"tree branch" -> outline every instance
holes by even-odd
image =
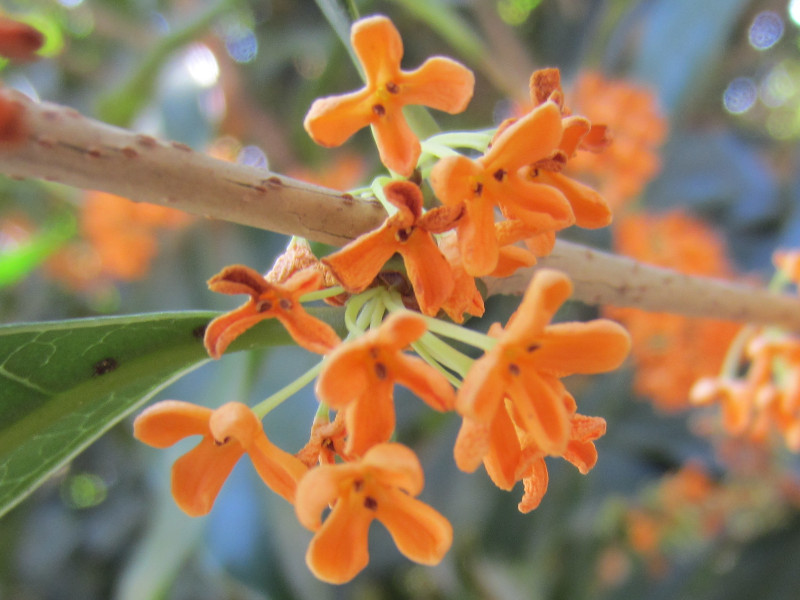
[[[382,223],[386,215],[378,202],[357,198],[260,169],[221,161],[197,152],[182,143],[159,141],[152,137],[113,127],[85,117],[73,109],[49,103],[36,103],[12,90],[0,90],[1,95],[23,105],[27,138],[12,147],[0,147],[0,172],[13,178],[36,178],[80,188],[104,191],[135,200],[168,206],[198,215],[225,220],[339,246]],[[552,254],[540,260],[539,265],[504,279],[486,278],[489,293],[519,294],[525,289],[535,268],[546,266],[567,272],[575,284],[574,298],[588,303],[638,307],[646,310],[780,326],[800,331],[800,300],[794,296],[774,294],[758,288],[712,279],[685,275],[559,240]]]

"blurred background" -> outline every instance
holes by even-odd
[[[721,426],[718,407],[690,407],[688,390],[699,377],[717,375],[737,325],[611,309],[604,313],[629,325],[636,347],[625,368],[613,374],[567,381],[582,413],[606,418],[609,432],[597,442],[600,461],[586,477],[564,461],[549,460],[550,488],[538,510],[524,516],[517,511],[522,486],[509,493],[496,489],[482,469],[470,476],[455,469],[451,449],[460,423],[453,415],[432,419],[419,401],[399,394],[399,439],[414,446],[423,462],[428,483],[422,497],[449,518],[456,528],[453,548],[438,568],[419,567],[402,558],[381,526],[371,528],[371,565],[351,583],[337,588],[315,581],[303,562],[310,534],[297,523],[291,507],[265,490],[245,460],[234,470],[210,516],[192,520],[175,508],[169,493],[169,465],[190,445],[157,452],[132,440],[130,421],[115,428],[0,521],[0,600],[182,599],[608,598],[795,599],[800,577],[793,560],[800,552],[800,463],[780,436],[730,437]],[[772,277],[771,252],[799,245],[800,224],[800,0],[355,0],[360,13],[390,15],[404,39],[407,70],[434,54],[451,55],[477,72],[476,95],[466,113],[435,116],[443,130],[483,129],[526,107],[529,75],[536,67],[560,67],[570,109],[611,127],[614,143],[605,153],[572,160],[569,174],[599,188],[615,208],[615,223],[604,231],[565,231],[563,237],[693,273],[766,282]],[[0,65],[2,84],[117,125],[181,142],[226,160],[250,164],[343,190],[366,184],[381,170],[366,130],[335,151],[314,146],[301,125],[312,99],[358,88],[358,74],[336,32],[347,12],[335,2],[300,0],[0,0],[0,12],[36,26],[48,39],[38,62]],[[287,242],[282,236],[38,181],[0,180],[0,323],[189,309],[228,310],[239,303],[207,291],[205,281],[227,264],[242,263],[265,272]],[[234,399],[254,405],[314,363],[314,357],[300,349],[233,354],[196,371],[158,395],[216,406]],[[308,389],[270,414],[265,424],[269,438],[292,452],[304,445],[316,404]],[[506,319],[516,300],[497,297],[475,328]],[[601,309],[570,302],[558,319],[593,319]]]

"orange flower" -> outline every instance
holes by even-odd
[[[473,364],[457,394],[456,408],[463,416],[485,423],[491,423],[498,411],[503,409],[503,398],[510,399],[512,419],[547,454],[562,455],[568,443],[570,426],[569,412],[565,406],[563,388],[558,378],[575,373],[598,373],[619,367],[630,349],[629,335],[618,324],[605,320],[548,325],[554,314],[571,293],[573,287],[566,275],[556,271],[544,269],[537,271],[525,294],[518,310],[504,330],[491,332],[498,338],[497,344]],[[480,459],[457,456],[457,464],[477,467]]]
[[[407,273],[422,312],[434,316],[453,291],[453,277],[449,264],[437,246],[432,234],[449,230],[461,215],[461,211],[445,207],[436,208],[423,214],[423,196],[419,187],[410,181],[393,181],[384,187],[387,200],[400,210],[387,219],[381,227],[359,237],[339,251],[322,260],[350,293],[359,293],[369,286],[385,264],[395,253],[399,253],[403,258]]]
[[[202,439],[198,445],[174,463],[172,471],[172,494],[179,507],[190,516],[201,516],[209,512],[226,478],[243,454],[248,454],[260,476],[268,487],[290,502],[294,501],[297,482],[306,471],[305,465],[293,456],[276,447],[268,440],[256,415],[245,404],[230,402],[215,410],[185,402],[170,400],[153,405],[140,414],[134,422],[134,436],[145,444],[164,449],[189,436],[201,435]]]
[[[347,460],[344,450],[346,431],[343,415],[340,411],[332,423],[327,414],[323,417],[316,417],[312,425],[309,441],[295,456],[309,468],[317,464],[334,464],[337,453]]]
[[[316,393],[320,401],[334,409],[344,411],[348,437],[345,452],[360,456],[372,446],[387,441],[395,429],[395,415],[393,401],[393,385],[398,383],[408,388],[434,409],[440,411],[451,410],[455,400],[453,389],[442,373],[418,358],[401,352],[403,348],[421,337],[427,329],[424,319],[420,315],[407,311],[392,313],[377,329],[371,330],[359,338],[345,343],[334,350],[326,359],[316,384]]]
[[[319,99],[313,103],[304,121],[304,127],[315,142],[326,147],[339,146],[364,126],[371,125],[382,163],[388,168],[406,177],[413,172],[421,152],[419,141],[408,125],[402,113],[402,107],[406,105],[422,105],[450,113],[462,112],[471,98],[474,86],[474,76],[468,68],[448,58],[436,57],[429,59],[415,71],[407,72],[400,69],[403,47],[399,34],[389,18],[379,15],[362,19],[354,23],[351,30],[351,44],[363,67],[367,82],[364,88],[347,94]]]
[[[213,291],[226,294],[250,294],[248,302],[239,308],[215,318],[207,327],[204,342],[209,355],[217,360],[229,345],[244,332],[263,320],[274,317],[278,319],[298,345],[312,352],[325,354],[341,342],[339,337],[330,326],[308,314],[298,299],[302,296],[318,289],[323,275],[318,271],[306,270],[295,273],[282,284],[271,283],[253,269],[239,264],[227,267],[208,281],[209,288]]]
[[[5,57],[13,61],[32,61],[38,58],[36,52],[41,48],[45,41],[44,35],[37,29],[27,24],[0,15],[0,57]]]
[[[593,121],[607,124],[613,135],[613,142],[600,153],[597,148],[587,148],[594,151],[579,153],[567,166],[567,171],[572,174],[586,174],[593,175],[603,196],[616,208],[638,195],[646,185],[660,171],[660,159],[657,151],[667,134],[667,122],[658,105],[658,99],[651,90],[626,80],[608,80],[599,73],[585,72],[577,79],[573,92],[574,105],[583,114]]]
[[[452,527],[445,517],[426,504],[414,498],[422,491],[424,480],[421,466],[414,452],[401,444],[379,444],[369,450],[360,461],[334,465],[324,465],[309,471],[298,484],[295,510],[300,522],[315,533],[306,554],[306,562],[316,577],[329,583],[341,584],[350,581],[368,564],[368,528],[375,518],[388,529],[401,553],[411,560],[426,565],[437,565],[452,544]],[[320,515],[331,504],[333,509],[322,524]]]
[[[465,205],[465,213],[457,225],[458,242],[464,266],[468,274],[478,277],[491,273],[498,264],[499,245],[494,228],[494,207],[499,206],[505,217],[521,221],[531,234],[561,229],[574,223],[575,217],[567,200],[561,192],[550,186],[534,183],[523,175],[522,169],[550,155],[557,148],[562,136],[561,114],[556,104],[549,102],[543,104],[505,129],[484,156],[474,160],[461,156],[446,157],[436,164],[431,173],[430,181],[436,195],[447,206]]]
[[[504,490],[511,490],[518,481],[523,480],[525,491],[519,506],[520,511],[526,513],[538,507],[547,489],[548,483],[548,473],[544,458],[548,455],[561,456],[576,466],[582,474],[586,474],[597,462],[597,453],[593,441],[605,433],[607,423],[601,418],[577,414],[577,406],[572,396],[556,380],[554,388],[560,395],[569,420],[567,444],[561,453],[547,453],[538,444],[535,437],[516,426],[512,417],[514,410],[510,400],[506,399],[505,404],[495,415],[490,424],[465,417],[457,438],[454,452],[459,468],[466,471],[473,471],[482,460],[488,474],[495,485]]]

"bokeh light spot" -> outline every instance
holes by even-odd
[[[257,55],[258,51],[258,41],[253,31],[248,28],[241,27],[232,31],[225,36],[225,45],[228,52],[232,59],[238,63],[247,63],[253,61]]]
[[[257,146],[253,145],[249,145],[242,148],[237,157],[236,162],[245,165],[260,168],[268,169],[269,165],[267,157],[263,150]]]
[[[219,66],[213,52],[206,46],[202,44],[194,44],[188,48],[184,58],[184,65],[193,80],[199,85],[203,87],[211,87],[216,83],[219,77]]]
[[[749,40],[751,45],[758,50],[765,50],[770,48],[778,42],[782,36],[784,31],[784,22],[781,16],[772,11],[763,11],[754,18],[749,30]]]
[[[767,106],[771,108],[776,108],[783,105],[797,93],[798,89],[795,80],[790,73],[785,63],[780,63],[772,68],[762,82],[760,92],[760,100]]]
[[[61,496],[65,503],[72,508],[77,509],[83,509],[92,507],[101,503],[106,499],[108,490],[104,481],[98,475],[87,473],[82,473],[68,478],[64,483],[61,490]]]
[[[723,103],[726,110],[731,113],[736,114],[740,114],[745,112],[751,108],[757,99],[758,93],[757,86],[751,78],[741,77],[730,82],[723,95]]]
[[[800,0],[790,0],[788,8],[789,15],[791,19],[796,25],[800,26]]]

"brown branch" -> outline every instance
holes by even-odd
[[[0,89],[0,94],[23,105],[27,135],[21,143],[4,149],[0,145],[0,173],[16,178],[37,178],[86,189],[101,190],[135,200],[173,207],[195,214],[225,220],[339,246],[382,223],[386,215],[378,202],[356,198],[263,170],[221,161],[197,152],[180,143],[159,141],[152,137],[113,127],[85,117],[72,109],[48,103],[36,103],[15,92]],[[648,310],[763,324],[773,324],[800,331],[800,300],[793,296],[773,294],[758,288],[706,278],[689,276],[559,240],[552,255],[540,260],[539,266],[557,268],[569,274],[575,284],[575,298],[588,303],[633,306]],[[525,289],[534,269],[526,269],[502,280],[487,278],[489,293],[519,294]]]

